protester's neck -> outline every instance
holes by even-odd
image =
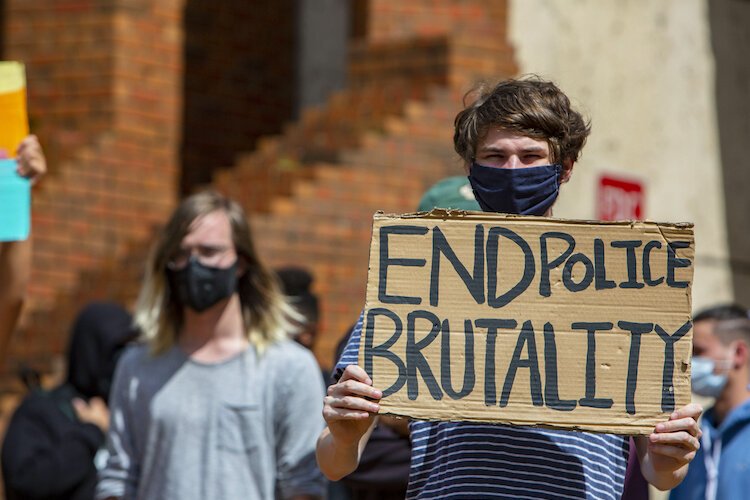
[[[727,386],[715,403],[713,412],[714,412],[715,425],[718,427],[732,411],[750,398],[750,391],[747,390],[747,372],[743,375],[735,380],[729,380]]]
[[[193,359],[204,362],[219,362],[235,355],[247,348],[248,342],[245,335],[240,303],[238,295],[234,294],[231,298],[224,302],[218,304],[200,313],[185,308],[183,326],[179,335],[179,345]]]

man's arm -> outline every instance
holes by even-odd
[[[349,365],[338,382],[328,388],[327,395],[324,399],[323,415],[327,424],[318,440],[316,454],[320,469],[330,480],[338,480],[352,472],[357,468],[361,454],[373,430],[379,408],[378,402],[382,396],[382,392],[372,387],[372,380],[362,368],[356,365]]]
[[[637,436],[635,440],[642,472],[649,483],[661,490],[667,490],[675,487],[683,480],[687,472],[688,465],[695,455],[700,446],[701,431],[697,422],[703,408],[697,404],[690,404],[672,413],[668,421],[656,425],[655,431],[648,436]]]
[[[13,241],[0,243],[0,365],[4,362],[11,336],[15,328],[21,312],[26,293],[26,289],[30,275],[32,249],[30,237],[23,241]],[[33,183],[46,172],[46,161],[40,145],[36,136],[30,135],[23,140],[16,153],[17,167],[18,174],[29,179]]]
[[[12,334],[15,328],[21,312],[25,298],[30,273],[31,261],[31,238],[23,241],[11,241],[0,243],[0,364],[4,361]]]

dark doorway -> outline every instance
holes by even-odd
[[[182,194],[187,194],[211,182],[215,170],[233,166],[239,154],[254,151],[258,137],[282,133],[284,125],[298,118],[306,107],[323,105],[330,94],[345,87],[348,38],[353,29],[362,37],[365,28],[361,19],[353,27],[350,0],[231,0],[187,0],[184,15],[185,32],[183,144],[181,150],[183,168],[179,187]],[[364,18],[366,3],[358,0],[357,19]]]
[[[215,169],[233,166],[239,153],[252,151],[259,136],[280,133],[284,123],[290,120],[294,113],[295,84],[296,4],[295,0],[222,0],[187,0],[184,14],[185,36],[184,100],[181,193],[186,194],[210,182]]]

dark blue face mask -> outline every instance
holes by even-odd
[[[476,199],[483,211],[525,215],[544,215],[554,203],[559,193],[560,177],[562,166],[557,164],[522,168],[499,168],[480,165],[475,162],[471,167],[468,177]]]

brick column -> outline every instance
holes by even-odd
[[[27,65],[29,108],[32,130],[38,134],[49,158],[50,172],[33,192],[32,232],[34,239],[33,269],[26,318],[33,312],[47,311],[59,314],[57,323],[46,329],[29,323],[13,341],[12,356],[26,358],[61,351],[68,333],[57,329],[68,324],[58,319],[75,313],[65,299],[77,284],[81,273],[99,267],[105,259],[124,254],[135,245],[148,245],[153,225],[163,220],[176,203],[182,91],[183,32],[182,23],[183,0],[6,0],[6,58],[21,60]]]

